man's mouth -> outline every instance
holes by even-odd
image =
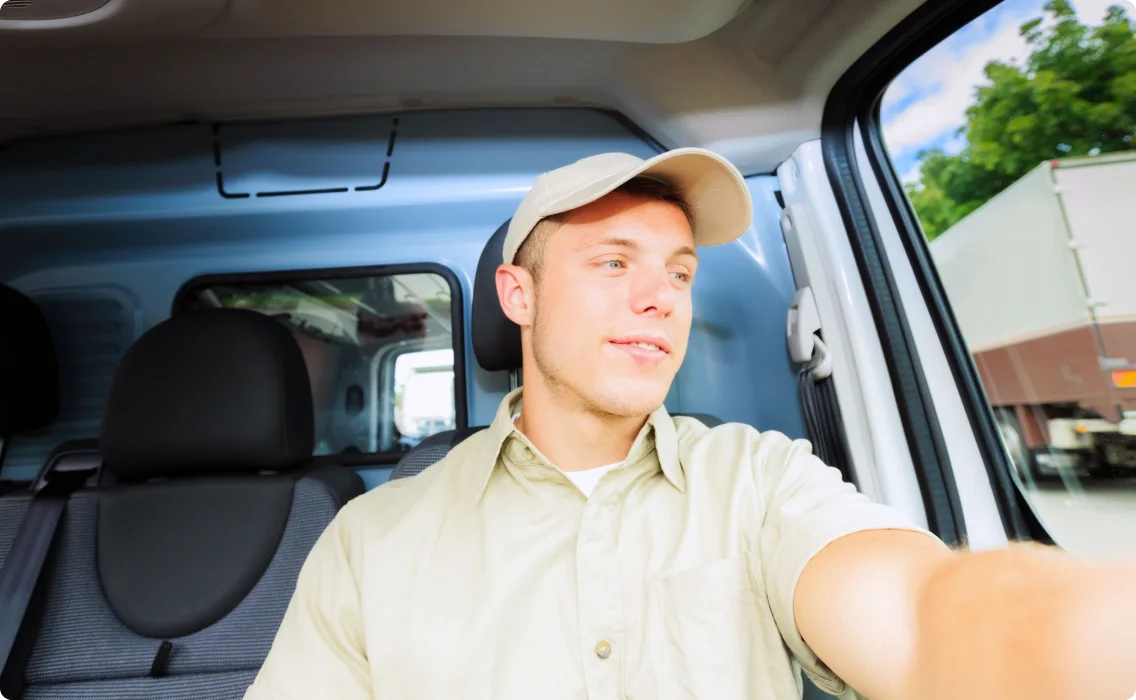
[[[669,354],[670,349],[669,345],[665,339],[653,337],[627,337],[611,340],[610,343],[631,354],[638,359],[646,360],[659,359]]]

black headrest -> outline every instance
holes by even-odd
[[[286,469],[305,463],[312,455],[314,440],[313,402],[307,369],[297,342],[280,322],[252,310],[210,309],[180,314],[152,328],[127,351],[110,387],[102,428],[101,442],[105,472],[123,479],[143,479],[151,477]]]
[[[58,361],[54,344],[46,318],[37,305],[25,295],[7,286],[0,285],[0,437],[45,427],[55,421],[59,408],[59,376]]]
[[[497,294],[495,280],[496,271],[503,261],[504,240],[507,234],[509,221],[505,221],[489,240],[481,254],[475,274],[472,307],[472,337],[474,352],[480,366],[487,371],[517,370],[522,366],[521,329],[504,315]]]

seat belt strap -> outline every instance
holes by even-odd
[[[798,377],[798,388],[808,436],[813,444],[815,455],[825,463],[840,470],[847,482],[854,483],[838,400],[832,378],[833,364],[832,354],[822,339],[820,317],[811,288],[803,287],[793,295],[788,313],[787,338],[791,360],[801,367]]]

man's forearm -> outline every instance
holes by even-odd
[[[910,698],[1031,698],[1074,698],[1078,700],[1128,700],[1136,690],[1136,567],[1096,565],[1080,561],[1056,549],[1026,546],[1005,550],[957,555],[944,562],[928,578],[918,602],[918,632]]]

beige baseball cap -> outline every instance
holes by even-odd
[[[657,176],[677,186],[693,214],[692,228],[696,246],[720,245],[736,239],[748,229],[752,215],[752,204],[749,191],[740,172],[725,158],[708,150],[699,148],[680,148],[663,153],[646,160],[624,153],[606,153],[589,157],[538,176],[513,216],[503,245],[503,260],[511,264],[519,247],[541,219],[577,208],[597,200],[635,177]]]

